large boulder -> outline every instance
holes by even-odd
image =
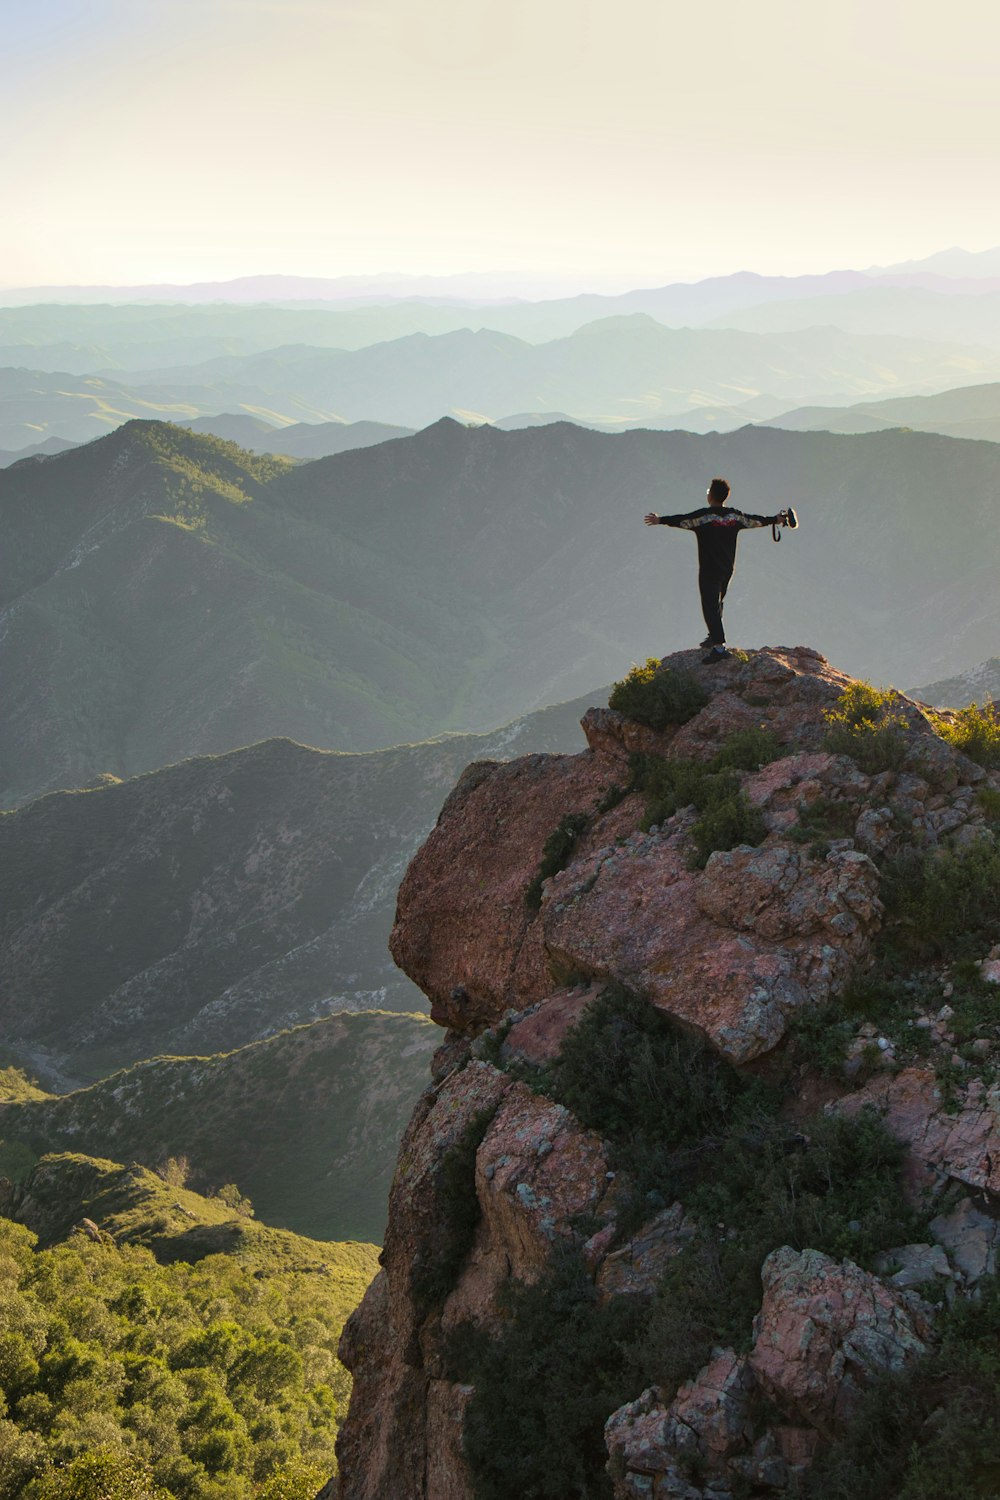
[[[890,1289],[877,1277],[846,1260],[840,1263],[817,1251],[783,1247],[770,1253],[762,1266],[763,1303],[754,1325],[755,1343],[748,1362],[760,1387],[784,1411],[793,1413],[828,1437],[854,1414],[861,1391],[879,1373],[899,1370],[928,1349],[931,1310],[912,1293]]]

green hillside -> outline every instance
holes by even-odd
[[[33,1156],[70,1149],[104,1153],[160,1169],[173,1158],[172,1175],[202,1193],[235,1181],[267,1222],[319,1238],[381,1241],[388,1193],[400,1137],[418,1096],[429,1080],[429,1059],[441,1040],[440,1030],[422,1016],[366,1013],[335,1015],[226,1054],[205,1057],[151,1058],[86,1089],[58,1097],[20,1087],[13,1071],[0,1075],[0,1171],[22,1175]]]
[[[86,1495],[115,1500],[309,1500],[334,1466],[333,1441],[349,1395],[349,1378],[335,1355],[341,1327],[378,1267],[374,1245],[320,1243],[259,1224],[221,1202],[172,1186],[140,1167],[72,1154],[44,1157],[21,1187],[0,1183],[0,1275],[3,1281],[2,1385],[6,1401],[0,1432],[0,1494],[7,1500],[79,1500]]]

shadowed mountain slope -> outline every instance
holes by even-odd
[[[400,874],[467,761],[578,747],[582,739],[578,720],[589,699],[535,714],[487,736],[461,736],[361,755],[320,752],[280,739],[218,757],[197,759],[96,790],[48,795],[0,818],[0,1018],[6,1046],[17,1061],[64,1088],[159,1052],[222,1051],[336,1010],[423,1009],[422,996],[393,966],[386,948]]]

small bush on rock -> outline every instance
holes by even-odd
[[[962,848],[938,848],[925,853],[910,849],[886,865],[880,892],[888,915],[882,944],[900,962],[921,958],[977,956],[977,950],[1000,936],[1000,850],[991,836],[986,836]]]
[[[682,1199],[699,1224],[698,1234],[670,1264],[645,1331],[637,1360],[668,1391],[693,1374],[719,1344],[746,1350],[752,1341],[752,1321],[761,1303],[760,1267],[769,1252],[781,1245],[815,1249],[865,1265],[878,1250],[920,1239],[923,1223],[906,1205],[900,1186],[901,1149],[872,1112],[855,1119],[817,1117],[802,1134],[794,1134],[773,1117],[762,1114],[718,1143],[705,1161],[698,1183]]]
[[[657,658],[648,658],[644,666],[634,666],[623,681],[615,683],[609,698],[609,707],[630,719],[657,730],[686,723],[708,704],[708,695],[691,674],[681,668],[665,668]]]
[[[757,770],[777,759],[785,752],[773,733],[762,725],[735,731],[727,737],[712,761],[713,768],[719,770],[728,768],[747,771]]]
[[[1000,706],[994,703],[985,703],[981,707],[975,704],[957,711],[951,720],[935,717],[933,721],[938,734],[948,743],[981,765],[989,769],[1000,767]]]
[[[789,836],[797,842],[809,844],[811,852],[818,856],[825,854],[833,840],[852,836],[857,822],[857,809],[847,802],[839,802],[821,795],[800,813],[797,823],[789,830]]]
[[[619,1146],[629,1146],[643,1138],[662,1155],[722,1129],[748,1086],[732,1066],[701,1039],[682,1032],[679,1026],[645,999],[618,986],[609,986],[588,1006],[576,1027],[568,1035],[546,1081],[558,1099],[586,1126]]]
[[[711,852],[730,849],[742,843],[753,845],[761,843],[766,835],[766,827],[761,816],[749,803],[740,788],[739,778],[729,764],[720,765],[717,759],[709,762],[637,755],[633,760],[633,785],[646,796],[646,809],[642,825],[647,830],[664,822],[682,808],[693,805],[700,815],[690,830],[695,848],[691,861],[693,868],[703,868]]]
[[[525,892],[525,902],[530,910],[536,911],[540,908],[544,881],[565,868],[571,859],[579,838],[588,825],[589,819],[585,813],[571,813],[565,815],[543,846],[542,858],[535,874]]]
[[[627,1351],[637,1343],[645,1310],[642,1299],[617,1299],[602,1304],[578,1253],[564,1251],[556,1254],[550,1271],[535,1285],[510,1284],[501,1296],[502,1329],[491,1336],[466,1324],[450,1342],[449,1359],[452,1377],[469,1382],[476,1388],[466,1413],[462,1446],[474,1478],[476,1500],[610,1500],[613,1490],[605,1469],[603,1426],[608,1414],[638,1393],[644,1378]]]
[[[907,725],[904,717],[891,711],[900,698],[894,689],[880,690],[865,682],[854,682],[840,695],[835,708],[825,711],[824,716],[828,726],[824,741],[825,748],[832,753],[849,756],[869,775],[901,769],[906,757],[906,743],[904,735]]]

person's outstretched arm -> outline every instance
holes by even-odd
[[[648,513],[643,520],[647,526],[664,525],[684,529],[693,529],[699,522],[702,517],[708,515],[704,508],[697,511],[673,516],[660,516],[652,512]]]
[[[787,524],[788,510],[783,510],[772,516],[763,516],[735,510],[730,511],[731,515],[738,516],[741,529],[755,529],[770,526]]]

